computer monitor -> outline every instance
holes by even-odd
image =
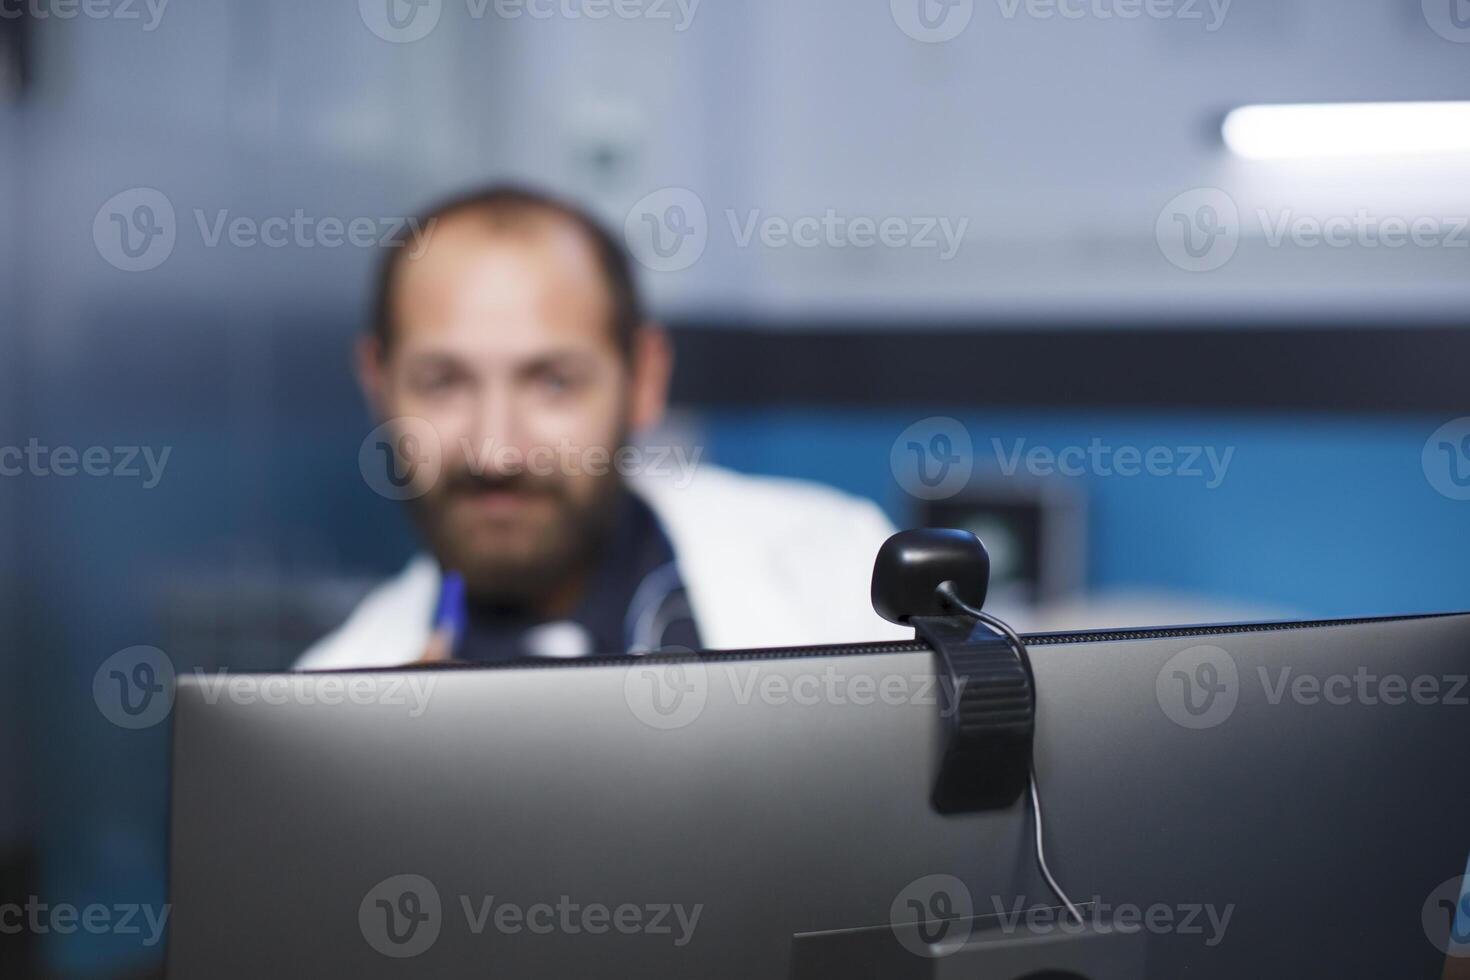
[[[1084,915],[1085,930],[1066,917],[1038,871],[1028,802],[942,815],[932,801],[944,731],[933,650],[918,642],[695,654],[686,657],[267,676],[183,677],[174,709],[169,975],[176,980],[258,980],[262,977],[925,977],[1391,978],[1440,977],[1449,953],[1470,953],[1462,879],[1470,851],[1470,788],[1461,762],[1469,717],[1470,613],[1347,621],[1177,627],[1028,636],[1037,692],[1034,749],[1051,871]]]

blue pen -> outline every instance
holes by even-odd
[[[427,649],[421,659],[425,661],[441,661],[453,659],[460,638],[464,633],[467,617],[464,580],[462,574],[455,571],[446,571],[443,575],[438,599],[432,621],[432,631]]]

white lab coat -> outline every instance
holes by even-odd
[[[649,504],[671,541],[704,645],[712,649],[807,645],[912,638],[912,631],[889,624],[873,613],[870,597],[871,570],[877,549],[894,529],[873,503],[816,484],[794,480],[747,476],[702,463],[687,486],[677,486],[672,478],[640,477],[629,479],[630,488]],[[440,585],[440,572],[434,559],[421,554],[396,577],[370,593],[342,626],[312,647],[295,666],[309,670],[397,666],[416,660],[426,648]]]

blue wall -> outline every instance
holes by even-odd
[[[1187,591],[1289,609],[1303,616],[1320,617],[1470,608],[1470,502],[1451,500],[1433,489],[1420,463],[1425,441],[1447,419],[1426,417],[1240,416],[1010,410],[958,415],[974,441],[977,469],[994,456],[991,440],[999,438],[1008,453],[1017,439],[1055,449],[1100,440],[1110,446],[1210,446],[1235,450],[1219,488],[1206,490],[1203,480],[1178,476],[1080,477],[1089,502],[1088,586],[1095,589],[1144,587]],[[956,414],[937,406],[912,410],[726,412],[705,420],[710,456],[737,468],[821,479],[878,501],[898,524],[908,523],[913,503],[888,468],[889,448],[904,428],[926,416]]]

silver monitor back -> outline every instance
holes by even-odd
[[[915,643],[841,648],[709,653],[679,661],[630,660],[297,675],[182,678],[175,707],[169,975],[177,980],[277,977],[785,977],[837,972],[844,976],[1039,976],[997,952],[961,973],[963,939],[1037,944],[1039,958],[1097,936],[1069,936],[1036,869],[1028,807],[941,817],[929,801],[941,731],[932,653]],[[1313,624],[1264,624],[1029,636],[1039,696],[1035,748],[1053,871],[1115,949],[1075,976],[1436,978],[1445,960],[1433,910],[1470,855],[1470,789],[1463,769],[1470,662],[1470,614]],[[810,944],[869,941],[856,963]]]

